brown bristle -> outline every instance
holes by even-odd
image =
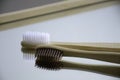
[[[35,66],[38,66],[36,67],[41,68],[49,70],[58,70],[62,68],[63,66],[63,64],[59,61],[45,61],[40,59],[36,59]]]
[[[43,60],[44,58],[44,61],[59,61],[61,58],[63,54],[63,51],[57,49],[51,48],[37,48],[36,51],[35,57],[39,58]]]

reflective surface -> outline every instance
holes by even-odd
[[[120,43],[120,36],[119,38],[120,32],[120,6],[118,5],[114,5],[109,7],[99,9],[94,11],[84,12],[86,13],[80,13],[69,16],[59,18],[46,21],[34,24],[21,27],[2,31],[0,33],[0,45],[1,43],[0,50],[0,80],[35,80],[47,80],[54,79],[67,80],[65,79],[71,80],[75,80],[73,79],[80,80],[119,80],[120,78],[99,73],[92,71],[80,70],[66,69],[56,70],[58,71],[52,70],[48,70],[40,68],[35,67],[35,59],[28,56],[29,59],[26,58],[27,55],[23,54],[21,51],[21,46],[20,42],[22,41],[22,34],[27,31],[35,31],[46,32],[50,33],[51,37],[51,41],[66,42],[113,42],[117,43],[116,42]],[[116,64],[105,62],[95,60],[79,58],[69,58],[65,57],[61,59],[63,60],[70,61],[79,63],[88,64],[107,65],[113,65],[120,66],[119,64]]]

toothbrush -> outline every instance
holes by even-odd
[[[43,58],[42,57],[46,59],[46,61],[49,61],[48,58],[52,58],[50,59],[58,61],[62,59],[61,58],[66,56],[67,57],[80,57],[93,59],[105,61],[110,62],[116,63],[120,64],[120,53],[114,52],[109,52],[97,51],[93,51],[81,50],[75,49],[64,47],[52,45],[40,45],[33,49],[35,52],[35,57],[39,57]]]
[[[80,70],[92,72],[103,74],[110,76],[120,77],[120,73],[119,75],[120,71],[120,66],[112,65],[98,65],[90,64],[78,63],[62,60],[59,61],[53,60],[52,61],[50,57],[43,57],[37,56],[36,59],[35,65],[36,67],[45,69],[50,70],[54,70],[67,69],[76,70]],[[22,51],[25,52],[27,52],[22,54],[25,54],[28,53],[26,54],[30,57],[27,57],[27,58],[31,57],[28,55],[30,54],[31,56],[31,52],[35,52],[35,49],[22,48]]]
[[[76,43],[66,42],[50,42],[50,34],[46,33],[36,32],[29,32],[31,31],[24,33],[23,36],[23,41],[21,43],[22,46],[25,47],[33,48],[37,46],[37,45],[50,44],[60,46],[71,48],[79,49],[82,50],[97,51],[103,51],[116,52],[120,52],[120,48],[108,47],[109,46],[105,47],[101,47],[97,46],[97,47],[92,46],[82,46],[80,43]],[[97,42],[96,44],[94,43],[86,43],[86,44],[90,45],[88,44],[92,44],[97,45]],[[103,43],[106,44],[111,44],[109,43]],[[111,46],[113,45],[112,43]],[[85,43],[83,44],[84,45]]]
[[[46,44],[46,45],[49,44],[49,34],[48,33],[39,33],[39,32],[28,32],[24,34],[24,36],[23,36],[23,41],[22,42],[23,47],[27,47],[27,48],[35,48],[36,46],[41,44],[42,45],[42,44]],[[81,49],[81,47],[79,47],[78,45],[71,45],[70,43],[69,45],[66,45],[62,43],[63,46],[67,46],[69,49],[72,49],[68,47],[78,47],[74,49],[79,49],[80,48]],[[105,49],[103,48],[104,50],[103,51],[113,50],[112,51],[117,52],[119,49],[117,49],[115,48],[115,49],[112,49],[112,48],[105,48]],[[116,59],[116,57],[115,57],[113,62],[115,61],[116,62],[119,63],[119,59]],[[99,51],[101,50],[101,48],[99,48]],[[48,36],[48,37],[45,37],[45,36]],[[92,47],[89,47],[89,48],[92,48]],[[110,57],[108,57],[108,60]],[[61,44],[59,44],[60,46]],[[111,55],[109,54],[109,56]],[[115,56],[116,54],[114,54]],[[118,58],[120,57],[118,56]],[[109,61],[111,61],[110,59]],[[97,57],[99,58],[98,56]],[[33,35],[31,36],[31,35]],[[104,53],[102,52],[102,53]],[[94,48],[94,47],[93,47]],[[119,55],[119,54],[118,54]],[[104,55],[103,55],[104,56]],[[113,59],[113,58],[112,58]],[[117,61],[118,60],[118,61]]]
[[[63,47],[52,45],[41,45],[37,47],[36,50],[36,56],[42,56],[55,58],[57,60],[61,59],[62,56],[74,57],[78,57],[89,58],[99,60],[111,62],[115,63],[119,63],[120,65],[120,53],[114,52],[110,52],[96,51],[91,51],[81,50],[69,48]]]
[[[36,60],[35,65],[36,67],[49,70],[54,70],[67,69],[76,70],[80,70],[92,72],[99,73],[112,76],[119,77],[120,77],[120,66],[112,65],[99,65],[91,64],[77,63],[63,60],[59,61],[46,61],[39,59],[39,56]]]

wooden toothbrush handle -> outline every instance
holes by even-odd
[[[80,42],[82,43],[78,43],[64,42],[52,42],[53,45],[65,47],[70,48],[82,50],[95,51],[103,51],[116,52],[120,52],[120,43],[88,43],[82,42],[84,43]]]
[[[113,76],[120,77],[120,66],[112,65],[102,65],[88,64],[79,63],[64,61],[62,61],[63,67],[63,68],[68,69],[72,69],[79,70],[88,71],[95,72],[108,75]]]
[[[97,47],[88,47],[92,49],[91,50],[87,50],[85,47],[82,51],[81,48],[81,47],[77,45],[72,46],[74,45],[71,46],[69,43],[69,47],[59,46],[60,49],[64,48],[62,49],[66,50],[64,52],[64,56],[79,57],[89,58],[99,60],[111,62],[115,63],[119,63],[120,65],[120,53],[118,53],[119,51],[118,50],[120,49],[116,48],[118,49],[114,48],[102,48],[103,49],[104,49],[102,52],[101,48],[98,48],[97,49],[100,49],[97,51],[98,50],[93,50],[96,49],[96,48]],[[21,42],[21,44],[23,47],[32,48],[36,48],[37,45],[24,43],[25,42]],[[110,52],[105,52],[109,50],[113,50]],[[78,47],[76,48],[68,48],[70,47]],[[59,43],[60,46],[62,43]],[[64,44],[65,46],[65,43]],[[95,43],[94,44],[95,46]]]
[[[64,42],[53,42],[50,44],[54,45],[64,47],[75,49],[83,50],[94,51],[103,51],[116,52],[120,52],[120,43],[78,43]],[[32,44],[28,43],[22,41],[21,43],[22,47],[33,48],[34,48],[40,44],[34,44],[30,43]]]
[[[80,50],[76,49],[64,48],[64,53],[63,51],[64,55],[62,56],[76,57],[80,57],[93,59],[105,61],[109,62],[118,63],[120,64],[120,53],[116,52],[112,52],[98,51],[92,51]],[[62,49],[62,48],[61,47],[61,49]]]

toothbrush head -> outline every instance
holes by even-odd
[[[30,32],[25,32],[23,35],[23,42],[29,44],[37,45],[42,44],[49,44],[50,40],[50,35],[48,33],[34,32],[28,31]]]
[[[63,66],[62,62],[58,61],[45,61],[38,58],[37,57],[35,64],[36,67],[48,70],[58,70],[62,68]]]
[[[46,47],[41,47],[43,48],[37,48],[36,50],[35,57],[42,59],[40,60],[49,61],[58,61],[62,58],[63,54],[63,51],[62,51],[58,49]]]

